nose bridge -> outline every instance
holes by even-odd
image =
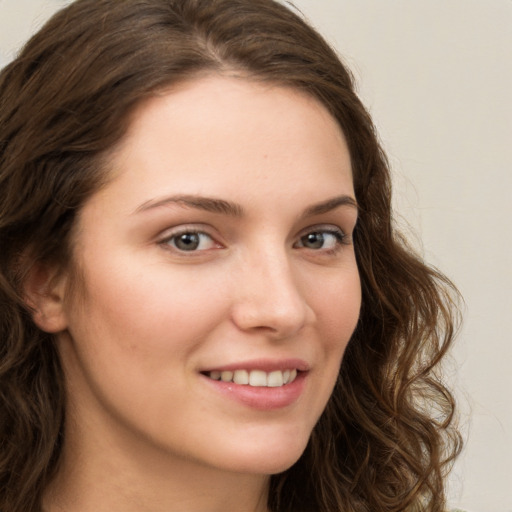
[[[238,291],[233,309],[233,318],[236,324],[243,330],[257,329],[270,331],[279,337],[287,337],[300,330],[306,322],[308,307],[293,271],[291,258],[284,247],[273,246],[267,246],[246,256],[241,264],[237,281]]]

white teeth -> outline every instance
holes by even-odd
[[[270,387],[279,387],[283,385],[284,383],[284,377],[283,372],[279,371],[275,371],[270,373],[269,372],[267,379],[267,386]]]
[[[233,378],[233,382],[237,384],[245,385],[249,384],[249,375],[248,371],[244,370],[235,370]]]
[[[266,372],[257,370],[254,370],[250,372],[249,377],[249,384],[254,387],[266,387],[267,385],[267,376]]]
[[[222,371],[221,374],[221,380],[224,382],[231,382],[233,378],[233,372],[231,371]]]
[[[212,380],[220,380],[224,382],[233,382],[240,385],[249,385],[255,387],[280,387],[284,385],[292,383],[296,378],[298,373],[296,369],[290,370],[266,372],[261,370],[254,370],[250,371],[246,370],[224,371],[212,371],[207,374]]]

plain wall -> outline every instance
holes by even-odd
[[[444,271],[459,287],[466,301],[465,322],[454,353],[456,371],[452,376],[461,404],[461,419],[467,441],[463,455],[456,464],[450,480],[450,502],[473,512],[512,512],[512,298],[512,239],[511,235],[512,205],[512,0],[296,0],[296,5],[338,50],[357,78],[361,97],[372,113],[394,171],[397,215],[405,218],[422,240],[422,251],[426,259]],[[0,65],[7,63],[21,43],[58,7],[64,4],[63,0],[0,0]]]

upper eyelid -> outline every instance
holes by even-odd
[[[213,236],[204,229],[199,229],[190,227],[181,229],[178,227],[174,229],[165,231],[156,241],[157,245],[178,255],[189,258],[199,257],[209,253],[213,250],[217,250],[225,248],[225,244],[219,241],[218,237]],[[172,241],[176,241],[180,236],[189,233],[203,235],[208,237],[212,246],[207,248],[187,251],[179,249]]]
[[[347,233],[346,230],[334,224],[319,224],[317,225],[310,226],[301,230],[297,236],[300,237],[308,233],[317,232],[329,232],[333,233],[336,232],[340,233],[346,237]]]
[[[342,246],[346,245],[348,246],[353,245],[353,230],[345,230],[335,224],[325,224],[321,225],[317,225],[311,226],[301,231],[294,242],[294,246],[300,243],[301,239],[309,233],[321,232],[322,233],[329,233],[337,238],[337,244],[336,242],[337,249],[341,249]],[[325,249],[315,249],[314,252],[320,254],[325,252],[329,253],[334,251],[338,252],[334,249]],[[303,249],[303,247],[299,245],[298,249]]]
[[[321,228],[308,229],[304,231],[297,236],[297,240],[295,244],[300,242],[303,238],[309,234],[314,233],[318,233],[329,234],[337,238],[339,243],[343,243],[345,241],[350,237],[345,232],[345,231],[339,228],[335,227],[326,228],[326,227]]]
[[[184,224],[180,224],[174,227],[167,228],[161,232],[163,236],[171,236],[182,233],[190,232],[199,233],[203,233],[213,237],[214,235],[209,232],[216,229],[208,224],[198,223],[197,224],[193,223],[188,224]],[[336,224],[326,223],[322,223],[320,224],[315,224],[301,229],[296,236],[300,236],[301,233],[306,233],[314,231],[337,231],[345,233],[345,230]]]
[[[168,228],[160,233],[156,238],[158,243],[163,243],[173,238],[185,233],[192,233],[203,234],[211,238],[216,243],[220,245],[225,245],[225,242],[215,228],[207,224],[195,224],[191,223],[190,225],[184,224]],[[324,223],[326,224],[317,224],[306,227],[300,230],[297,234],[293,236],[294,243],[302,237],[313,232],[318,232],[339,233],[344,238],[350,238],[351,234],[336,224]]]
[[[168,239],[181,234],[186,233],[193,233],[204,234],[211,237],[211,238],[215,239],[215,235],[210,232],[214,229],[206,224],[181,224],[174,227],[170,227],[162,231],[157,235],[157,239],[162,240]]]

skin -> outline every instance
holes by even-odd
[[[66,435],[61,468],[45,498],[46,510],[83,512],[120,511],[185,512],[241,510],[265,511],[269,475],[285,470],[299,458],[332,391],[343,354],[358,319],[361,297],[359,277],[351,237],[357,218],[348,148],[337,123],[319,102],[297,91],[236,78],[212,76],[201,78],[154,97],[138,107],[124,141],[112,157],[113,180],[87,201],[79,217],[74,248],[73,272],[63,273],[48,298],[45,330],[56,332],[68,390]],[[279,361],[297,357],[307,364],[301,392],[289,405],[268,410],[252,407],[218,391],[201,371],[249,361]],[[181,250],[177,234],[199,230],[200,244],[195,250]],[[205,206],[204,197],[224,200],[236,206],[213,208]],[[80,286],[72,287],[79,273]]]

